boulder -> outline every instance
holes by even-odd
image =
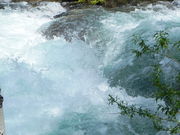
[[[5,8],[4,4],[1,4],[0,2],[0,9],[4,9]]]
[[[100,9],[90,8],[92,9],[78,9],[72,10],[66,13],[64,13],[54,16],[54,18],[58,18],[53,21],[46,27],[41,30],[42,34],[48,39],[52,39],[55,37],[64,37],[67,41],[71,42],[70,41],[75,38],[78,39],[85,41],[85,36],[92,33],[93,32],[97,31],[97,27],[101,27],[102,26],[98,21],[94,21],[97,20],[102,14],[102,10]]]

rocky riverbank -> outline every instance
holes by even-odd
[[[91,34],[93,30],[94,35],[97,34],[96,36],[103,34],[101,32],[100,34],[97,30],[100,26],[101,28],[101,24],[95,24],[95,21],[90,21],[96,18],[97,20],[100,19],[105,14],[107,10],[111,12],[120,11],[125,12],[129,12],[139,8],[139,9],[143,9],[150,3],[142,3],[136,6],[128,5],[121,6],[120,8],[106,8],[106,10],[100,6],[98,5],[90,5],[82,3],[72,4],[72,2],[62,2],[61,5],[67,9],[67,12],[65,12],[58,14],[54,16],[55,20],[47,27],[41,31],[44,36],[49,39],[53,39],[55,37],[59,37],[63,36],[67,41],[71,41],[73,38],[77,38],[83,41],[84,41],[88,42],[86,38],[85,39],[86,36]],[[160,1],[162,2],[157,2],[153,4],[160,4],[164,5],[169,8],[173,8],[175,5],[175,3],[169,2],[164,2]],[[152,9],[157,11],[158,7],[154,9]],[[94,28],[94,30],[90,29],[88,28]],[[88,19],[91,18],[93,19]]]
[[[155,4],[159,2],[164,3],[170,4],[171,7],[172,3],[174,5],[178,5],[179,1],[177,0],[142,0],[105,0],[105,2],[100,4],[94,4],[94,5],[87,2],[78,2],[78,0],[12,0],[12,2],[7,5],[14,9],[17,7],[21,6],[23,8],[27,6],[26,4],[24,5],[22,4],[20,5],[17,3],[22,2],[27,2],[34,7],[39,5],[39,3],[44,2],[57,2],[61,3],[62,6],[68,10],[79,9],[84,9],[94,7],[92,8],[103,7],[111,10],[115,10],[117,9],[123,11],[131,11],[135,8],[132,7],[138,7],[147,6],[149,4]],[[0,1],[0,9],[3,9],[7,4],[5,3],[1,3]]]
[[[81,0],[81,2],[80,2],[77,0],[12,0],[12,2],[17,2],[26,1],[32,3],[36,2],[49,1],[60,2],[67,7],[72,8],[80,7],[90,5],[92,4],[99,5],[106,7],[111,8],[117,7],[125,5],[133,5],[133,6],[144,3],[146,4],[149,3],[153,3],[159,1],[159,0],[101,0],[104,2],[98,2],[98,0]],[[172,0],[160,0],[162,1],[174,1]],[[95,2],[92,2],[93,1]]]

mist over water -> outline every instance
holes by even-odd
[[[104,9],[95,9],[101,13],[100,18],[93,20],[95,24],[101,24],[101,27],[93,26],[96,30],[93,35],[90,28],[84,37],[84,41],[73,37],[71,42],[66,41],[63,37],[56,37],[52,39],[47,39],[40,32],[53,22],[53,15],[67,11],[57,3],[46,3],[46,2],[36,7],[27,6],[27,3],[20,3],[29,8],[20,7],[13,9],[7,6],[5,9],[0,9],[0,86],[3,90],[3,95],[5,99],[4,107],[5,115],[6,131],[8,135],[155,135],[156,131],[150,122],[145,119],[137,118],[134,120],[130,120],[126,117],[117,115],[118,109],[108,105],[108,94],[118,95],[120,99],[126,101],[130,104],[135,104],[153,108],[155,103],[154,99],[140,96],[134,97],[128,95],[122,84],[119,80],[124,79],[118,71],[129,65],[133,65],[134,56],[130,53],[131,47],[131,41],[133,34],[139,34],[151,40],[149,36],[158,30],[166,30],[171,33],[170,38],[175,41],[179,39],[180,31],[180,9],[177,7],[170,9],[161,4],[155,6],[149,5],[145,10],[141,9],[137,9],[128,13],[122,12],[105,11]],[[138,87],[140,84],[132,85]],[[87,20],[92,18],[87,16]]]

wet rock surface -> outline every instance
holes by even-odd
[[[52,39],[55,37],[61,37],[63,36],[67,41],[71,41],[74,38],[80,39],[84,41],[86,40],[86,36],[90,34],[91,33],[98,33],[96,28],[101,27],[102,27],[100,23],[97,22],[99,21],[94,21],[99,19],[103,16],[102,12],[106,10],[112,12],[120,11],[121,12],[128,12],[133,11],[138,8],[142,8],[140,9],[146,8],[146,7],[149,3],[150,2],[145,2],[137,5],[137,6],[126,5],[122,6],[119,8],[107,8],[103,9],[102,7],[95,5],[95,6],[74,2],[62,2],[62,4],[61,5],[67,9],[67,12],[59,13],[61,14],[54,15],[54,19],[46,28],[41,31],[44,36],[48,39]],[[161,4],[165,5],[169,8],[173,7],[173,3],[167,2],[159,2],[159,4]],[[159,11],[158,6],[153,9],[153,10],[157,11],[158,9]],[[158,4],[158,2],[157,2],[152,5]]]
[[[88,8],[90,5],[84,3],[72,2],[62,2],[62,4],[61,5],[68,10],[77,9]]]
[[[85,36],[92,33],[93,32],[97,31],[97,27],[102,27],[102,25],[97,21],[93,21],[95,20],[99,20],[102,15],[103,11],[100,7],[100,9],[96,9],[90,8],[92,9],[77,9],[54,16],[55,20],[49,24],[49,26],[41,31],[44,36],[49,39],[53,39],[55,37],[59,37],[63,36],[67,41],[71,41],[74,37],[75,38],[85,41]]]
[[[179,0],[175,0],[171,3],[176,6],[180,6],[180,1]]]
[[[2,4],[0,4],[0,9],[4,9],[4,5]]]
[[[0,108],[2,108],[3,102],[3,98],[0,94]]]

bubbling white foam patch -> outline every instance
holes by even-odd
[[[8,3],[12,1],[10,0],[0,0],[0,2],[3,2]]]

